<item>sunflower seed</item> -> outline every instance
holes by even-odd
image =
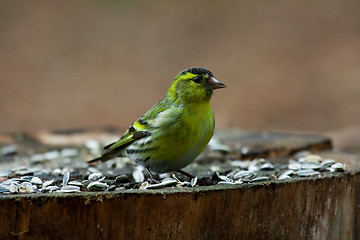
[[[7,177],[11,172],[11,170],[7,169],[0,169],[0,177]]]
[[[321,157],[317,155],[309,155],[302,157],[297,160],[300,162],[315,163],[320,163],[322,161],[322,157]]]
[[[246,160],[243,161],[239,160],[234,160],[230,162],[231,166],[236,167],[242,168],[243,169],[247,169],[249,167],[250,161]]]
[[[60,168],[57,168],[52,171],[52,175],[57,176],[58,176],[62,175],[62,172]]]
[[[192,178],[190,182],[191,186],[192,187],[196,186],[198,178],[196,177],[194,178]]]
[[[128,176],[126,175],[119,175],[121,176],[117,176],[115,179],[116,182],[119,183],[128,183],[130,181]]]
[[[211,178],[211,179],[216,181],[220,179],[219,177],[220,177],[219,173],[217,171],[213,171]]]
[[[278,179],[279,180],[290,179],[291,177],[290,176],[286,174],[283,174],[279,176]]]
[[[80,187],[71,185],[65,185],[67,186],[63,186],[60,190],[60,192],[68,193],[79,192],[80,192]],[[48,187],[52,187],[54,186],[50,186]]]
[[[208,144],[209,148],[213,151],[218,151],[223,153],[227,153],[231,151],[231,148],[229,146],[219,143],[219,141],[217,139],[213,138],[212,137]]]
[[[102,182],[96,181],[92,182],[87,186],[87,190],[88,189],[91,191],[103,191],[107,189],[109,187],[108,184]]]
[[[251,171],[255,172],[259,170],[259,165],[258,167],[259,161],[260,160],[256,159],[252,161],[251,161],[249,165],[248,170]]]
[[[10,190],[6,188],[0,187],[0,193],[9,193],[10,191]]]
[[[13,179],[9,179],[7,180],[6,180],[0,183],[0,187],[5,187],[6,188],[12,184],[13,183],[18,184],[18,182]]]
[[[77,181],[69,181],[68,184],[69,185],[83,187],[83,184],[81,182]]]
[[[147,189],[150,184],[147,182],[143,182],[140,187],[139,190],[143,190]]]
[[[147,187],[149,189],[154,189],[161,188],[165,187],[174,186],[178,183],[177,182],[175,179],[167,178],[165,179],[160,183],[156,184],[152,184]]]
[[[232,182],[233,181],[229,178],[225,176],[221,175],[219,177],[220,180],[228,182]]]
[[[50,181],[45,181],[42,186],[42,188],[46,188],[48,186],[52,185],[54,181],[55,180],[48,180]]]
[[[68,181],[69,183],[70,177],[70,172],[69,171],[65,171],[63,175],[63,179],[62,184],[63,186],[67,185]]]
[[[48,191],[51,192],[55,191],[60,187],[56,186],[47,186],[45,189],[45,191]]]
[[[12,183],[7,189],[12,193],[20,192],[19,191],[19,184]]]
[[[178,182],[178,180],[174,178],[172,178],[168,177],[163,179],[160,181],[165,182],[169,181],[173,182],[174,180]]]
[[[105,177],[101,174],[103,173],[93,173],[88,176],[88,180],[93,181],[101,181],[105,179]]]
[[[320,163],[322,169],[325,169],[332,166],[335,162],[335,160],[331,159],[326,159],[322,161],[321,164]]]
[[[248,154],[250,150],[249,149],[248,147],[242,147],[240,151],[242,155],[244,155]]]
[[[32,193],[36,191],[37,189],[37,187],[28,182],[24,182],[20,184],[19,187],[19,192],[22,193]]]
[[[331,166],[332,169],[336,172],[341,172],[345,170],[345,165],[341,163],[337,162],[332,165]]]
[[[271,170],[274,169],[271,163],[269,163],[266,159],[262,158],[258,159],[254,159],[254,160],[250,162],[248,169],[250,171],[259,171],[261,167],[261,170],[266,170],[268,167],[270,171]],[[264,165],[264,166],[262,169],[261,166]]]
[[[294,160],[291,159],[289,160],[288,169],[295,170],[300,170],[301,168],[301,163],[298,162]]]
[[[12,178],[11,180],[18,182],[16,183],[29,182],[29,178],[24,178],[26,179],[22,178]]]
[[[60,153],[63,158],[75,157],[79,155],[79,153],[78,149],[74,148],[65,148],[63,149],[62,149]]]
[[[51,151],[44,153],[44,155],[45,159],[49,160],[53,160],[60,157],[60,153],[58,151],[54,150],[55,151]]]
[[[29,175],[33,174],[33,172],[26,169],[21,169],[23,170],[17,170],[13,173],[16,175],[25,176],[25,175]]]
[[[45,161],[45,157],[44,154],[35,154],[31,156],[30,159],[31,163],[40,163]]]
[[[236,180],[246,178],[250,178],[254,176],[256,174],[252,171],[248,171],[245,170],[237,172],[234,176],[234,180]]]
[[[293,170],[290,169],[285,171],[281,174],[292,175],[294,172],[294,170]]]
[[[311,153],[311,152],[307,150],[303,150],[301,151],[300,151],[295,154],[294,153],[294,158],[297,159],[302,158],[300,157],[304,157],[312,154]]]
[[[4,156],[16,154],[18,150],[16,145],[10,145],[6,146],[0,149],[0,155]]]
[[[269,180],[269,177],[264,176],[261,176],[254,178],[249,181],[253,182],[264,181]]]
[[[312,169],[317,170],[321,168],[321,165],[316,163],[310,162],[304,162],[301,164],[301,168],[304,169]]]
[[[21,181],[26,181],[30,182],[33,177],[34,176],[22,176],[21,179]]]
[[[90,152],[94,155],[99,155],[101,150],[101,146],[99,142],[95,140],[87,140],[85,143],[85,147],[89,149]]]
[[[135,182],[144,182],[145,177],[143,173],[142,168],[141,166],[137,166],[136,170],[132,173],[132,176]]]
[[[265,163],[264,163],[261,165],[259,167],[260,170],[273,170],[274,168],[274,167],[271,163],[267,162]]]
[[[316,171],[315,171],[312,169],[303,169],[305,170],[300,170],[296,172],[296,176],[297,175],[301,177],[304,177],[316,175],[320,174],[320,172]]]
[[[32,177],[30,182],[33,184],[39,185],[43,184],[41,179],[37,177]]]

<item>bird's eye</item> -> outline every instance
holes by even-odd
[[[201,77],[197,76],[192,79],[193,81],[194,82],[198,84],[201,82]]]

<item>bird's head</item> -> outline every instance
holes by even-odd
[[[209,101],[214,90],[220,88],[226,88],[225,84],[215,79],[213,73],[206,69],[198,67],[193,67],[188,69],[181,71],[175,78],[172,84],[167,93],[167,97],[173,101],[190,102]]]

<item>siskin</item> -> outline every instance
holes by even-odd
[[[119,140],[104,147],[105,152],[100,156],[88,162],[105,161],[118,156],[126,156],[145,167],[153,178],[152,172],[161,173],[176,171],[190,177],[194,177],[181,170],[195,159],[207,145],[213,134],[215,123],[214,115],[210,105],[210,100],[213,93],[213,90],[226,87],[223,83],[215,79],[213,73],[206,69],[198,67],[193,67],[180,72],[174,79],[165,97],[155,105],[141,117],[135,121]]]

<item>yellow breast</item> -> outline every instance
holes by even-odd
[[[153,156],[154,168],[167,168],[166,171],[172,171],[180,169],[186,166],[198,156],[206,146],[213,134],[214,128],[214,116],[208,101],[203,104],[190,105],[189,107],[182,108],[181,117],[177,118],[176,122],[166,128],[161,137],[161,149]],[[163,169],[158,171],[164,171]]]

